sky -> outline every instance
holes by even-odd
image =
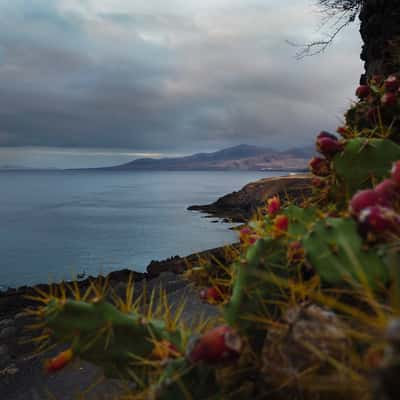
[[[361,41],[356,24],[342,32],[331,47],[323,54],[299,60],[295,59],[296,49],[286,42],[306,43],[323,38],[326,31],[321,28],[321,16],[312,0],[0,0],[0,166],[55,167],[63,168],[111,165],[142,157],[157,157],[183,155],[204,151],[212,151],[243,143],[285,149],[290,147],[311,145],[319,130],[333,130],[341,123],[343,114],[352,100],[363,67],[359,59]]]

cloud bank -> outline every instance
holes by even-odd
[[[310,0],[291,1],[287,0],[202,0],[151,0],[128,2],[124,0],[0,0],[0,147],[38,147],[120,149],[131,149],[135,152],[167,153],[211,150],[241,143],[259,144],[280,147],[308,144],[318,130],[335,128],[349,103],[362,68],[359,60],[360,40],[356,25],[342,34],[325,54],[298,61],[294,59],[295,49],[287,44],[286,39],[303,43],[318,38],[319,17]]]

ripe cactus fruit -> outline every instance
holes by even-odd
[[[53,373],[57,372],[65,367],[65,366],[69,364],[73,358],[73,353],[72,349],[68,349],[68,350],[62,352],[57,355],[49,360],[45,361],[45,368],[48,373]]]
[[[316,145],[318,151],[327,157],[330,157],[342,151],[343,147],[343,144],[341,143],[336,139],[334,139],[326,137],[322,137],[317,139]]]
[[[385,80],[384,85],[385,89],[390,92],[394,92],[398,90],[400,87],[400,81],[395,75],[391,75]]]
[[[215,304],[221,302],[222,298],[221,293],[221,291],[214,287],[204,289],[200,291],[200,297],[203,301]]]
[[[387,92],[389,93],[386,93],[382,96],[381,101],[382,106],[387,107],[392,107],[396,105],[397,103],[397,96],[396,94],[392,92]]]
[[[350,202],[349,209],[350,213],[355,216],[358,216],[362,210],[368,207],[378,205],[376,204],[381,204],[379,194],[375,190],[371,189],[363,190],[357,192],[353,197]]]
[[[370,95],[371,94],[371,90],[369,86],[367,85],[360,85],[356,90],[355,95],[360,99],[364,99]]]
[[[400,234],[400,216],[391,209],[384,207],[377,206],[373,206],[365,209],[361,212],[359,216],[360,230],[365,236],[371,233],[379,237],[394,234]]]
[[[314,188],[318,189],[322,189],[327,186],[326,180],[318,178],[314,178],[311,180],[311,184]]]
[[[329,161],[323,158],[317,157],[313,157],[309,163],[310,168],[313,174],[317,176],[324,177],[329,175],[331,171],[330,170],[330,165]]]
[[[329,284],[339,284],[347,280],[359,282],[368,282],[369,286],[374,288],[387,282],[390,274],[388,268],[374,249],[366,249],[362,240],[358,232],[357,222],[352,219],[328,218],[328,219],[317,222],[307,236],[303,238],[302,242],[306,252],[306,257],[308,261],[319,275],[322,281]]]
[[[353,195],[360,189],[371,187],[374,180],[381,181],[388,176],[392,163],[400,159],[400,146],[388,139],[377,139],[355,138],[348,141],[342,153],[335,156],[333,160],[333,168],[340,185],[344,187],[345,191],[349,197]]]
[[[391,171],[391,177],[393,181],[394,181],[396,185],[400,186],[400,161],[398,161],[394,163]]]
[[[281,207],[281,203],[279,197],[277,196],[275,196],[267,200],[267,211],[270,216],[272,216],[276,215],[279,211]]]
[[[346,126],[341,126],[337,128],[336,132],[340,134],[342,137],[346,137],[346,136],[348,132],[348,130]]]
[[[192,363],[203,362],[210,364],[217,364],[222,362],[231,361],[239,357],[242,347],[242,341],[239,335],[229,326],[223,325],[210,330],[195,340],[194,343],[188,346],[188,352],[187,357]]]
[[[276,236],[280,236],[284,234],[288,229],[289,224],[289,220],[287,216],[282,214],[281,215],[277,215],[274,220],[273,231]]]
[[[398,186],[393,179],[386,179],[383,181],[374,188],[374,191],[378,194],[379,198],[380,199],[379,204],[384,205],[391,206],[398,197],[399,197],[400,193]]]
[[[317,142],[320,139],[326,138],[331,139],[336,141],[339,139],[335,135],[326,131],[321,131],[317,136]]]

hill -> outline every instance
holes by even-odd
[[[199,153],[184,157],[166,158],[159,159],[145,158],[134,160],[130,162],[105,169],[122,170],[270,170],[301,171],[307,168],[307,163],[313,153],[312,147],[300,148],[295,148],[284,151],[279,151],[269,148],[242,144],[240,145],[209,153]]]

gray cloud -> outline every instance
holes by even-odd
[[[0,0],[0,146],[34,146],[100,148],[129,148],[138,151],[184,152],[210,149],[244,142],[266,144],[282,147],[307,144],[319,129],[334,129],[349,101],[361,70],[358,59],[360,40],[355,26],[340,38],[328,53],[299,62],[294,61],[294,49],[284,42],[289,39],[305,42],[312,39],[318,19],[307,7],[309,0],[299,1],[294,7],[291,1],[215,1],[215,8],[212,3],[189,1],[184,9],[176,8],[173,14],[158,2],[139,2],[128,7],[115,0],[115,7],[110,8],[107,1],[46,1]]]

